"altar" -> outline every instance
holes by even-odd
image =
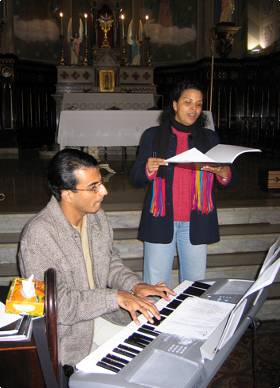
[[[95,147],[106,146],[104,147],[117,146],[125,147],[132,146],[138,146],[141,136],[145,129],[159,124],[160,110],[89,110],[78,111],[76,110],[69,110],[61,112],[57,141],[62,149],[66,146]]]

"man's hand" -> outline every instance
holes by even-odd
[[[137,312],[143,314],[150,323],[154,323],[152,317],[160,319],[160,314],[153,302],[146,298],[149,296],[158,296],[166,300],[170,300],[170,295],[176,296],[176,293],[168,287],[163,282],[159,282],[158,284],[152,285],[145,283],[139,283],[134,286],[132,292],[118,291],[117,299],[119,306],[128,311],[135,323],[139,324],[139,321],[137,317]]]
[[[137,317],[137,312],[141,314],[142,313],[149,322],[152,323],[154,322],[152,316],[160,320],[160,315],[157,309],[154,305],[154,302],[144,298],[135,295],[126,291],[118,291],[117,296],[117,301],[120,307],[128,311],[130,314],[133,320],[136,324],[140,324],[140,323]]]
[[[145,298],[149,296],[158,296],[166,300],[170,300],[170,295],[171,295],[175,296],[176,294],[173,290],[166,286],[167,285],[163,282],[159,282],[158,284],[152,285],[145,283],[139,283],[134,286],[132,290],[134,294],[143,298]]]

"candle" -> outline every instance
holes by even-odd
[[[145,17],[145,34],[148,39],[148,27],[149,15],[146,14]]]
[[[59,13],[60,19],[60,35],[63,36],[63,13],[61,12]]]
[[[87,20],[88,16],[86,12],[84,15],[85,21],[85,37],[87,37]]]
[[[125,34],[124,27],[124,23],[125,15],[123,14],[120,15],[121,21],[121,27],[122,37],[124,40]]]

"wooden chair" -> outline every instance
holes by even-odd
[[[45,383],[47,387],[57,386],[56,387],[62,386],[62,370],[60,370],[58,360],[58,349],[57,326],[57,301],[56,278],[56,272],[53,268],[49,268],[44,274],[45,292],[45,319],[36,321],[33,322],[33,335],[36,345],[41,368]]]
[[[45,319],[46,329],[48,344],[53,370],[58,381],[59,378],[58,350],[57,327],[57,301],[56,278],[56,272],[53,268],[49,268],[44,274],[45,290]]]

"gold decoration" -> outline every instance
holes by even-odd
[[[111,15],[109,15],[106,13],[105,15],[101,15],[98,19],[101,29],[104,33],[104,37],[103,42],[101,47],[104,48],[110,48],[110,45],[108,39],[108,33],[111,29],[113,24],[113,19]]]
[[[113,70],[100,70],[99,73],[99,82],[100,92],[113,92],[115,88],[115,75]]]

